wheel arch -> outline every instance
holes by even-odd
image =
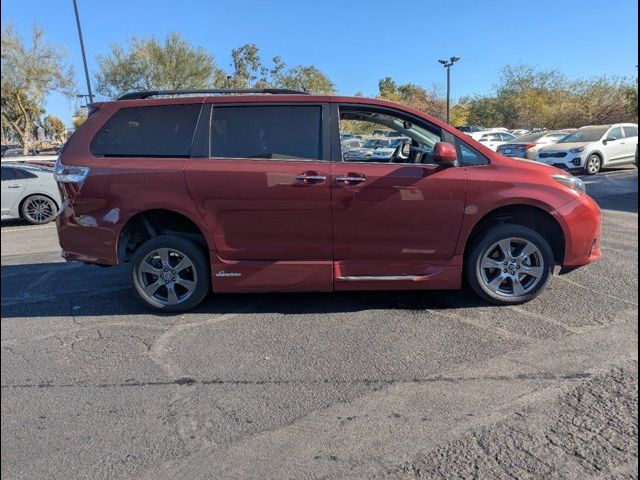
[[[22,199],[18,203],[17,209],[18,217],[22,219],[23,218],[22,213],[22,208],[25,202],[30,198],[34,196],[41,196],[45,197],[49,199],[56,205],[56,209],[58,210],[60,209],[60,205],[58,201],[50,195],[45,193],[35,192],[32,191],[24,195]]]
[[[151,238],[164,234],[171,234],[191,239],[207,251],[212,248],[203,227],[186,213],[168,208],[161,207],[147,209],[135,213],[128,218],[118,233],[117,240],[117,257],[119,263],[128,262],[138,247]]]
[[[470,230],[464,242],[464,254],[465,260],[471,249],[470,246],[477,237],[495,225],[510,224],[516,224],[531,228],[539,233],[548,240],[553,252],[556,264],[562,265],[565,257],[565,232],[563,227],[551,212],[539,206],[526,203],[519,203],[500,206],[490,211],[478,220]]]
[[[586,157],[585,161],[586,163],[586,159],[592,155],[596,155],[600,158],[602,166],[604,166],[605,161],[604,154],[599,150],[591,150]]]

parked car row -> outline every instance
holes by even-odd
[[[610,125],[588,126],[572,131],[559,130],[533,134],[520,137],[512,141],[498,146],[497,152],[505,156],[528,159],[551,165],[569,171],[582,171],[590,175],[595,175],[604,167],[637,163],[638,133],[638,125],[630,123],[621,123]]]
[[[536,133],[531,133],[516,138],[512,141],[501,145],[497,148],[497,152],[505,156],[535,160],[539,149],[546,145],[553,144],[557,142],[569,134],[570,130],[559,130],[557,131],[547,131]]]
[[[343,158],[346,161],[358,161],[370,159],[380,161],[389,161],[397,149],[401,147],[403,143],[410,142],[410,139],[406,137],[373,137],[365,140],[358,146],[354,146],[354,139],[349,139],[342,142]]]

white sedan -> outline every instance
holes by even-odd
[[[1,220],[16,219],[23,219],[32,224],[43,224],[54,220],[61,204],[61,200],[57,184],[54,179],[52,168],[15,163],[2,162],[1,169]]]
[[[473,138],[487,147],[494,151],[497,151],[498,147],[505,144],[510,142],[517,137],[507,132],[499,131],[491,131],[487,132],[478,132],[473,134],[472,137]]]

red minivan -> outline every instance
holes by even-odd
[[[151,91],[128,94],[115,101],[90,105],[91,115],[66,144],[54,169],[64,200],[56,223],[64,259],[111,266],[129,261],[132,288],[145,305],[161,311],[183,311],[198,305],[208,293],[241,292],[442,289],[460,289],[464,280],[485,300],[500,304],[519,304],[535,298],[548,283],[557,264],[563,274],[600,258],[601,214],[581,180],[551,166],[503,157],[447,125],[417,110],[385,101],[355,97],[319,96],[282,90]],[[369,142],[375,129],[393,132],[393,142]],[[362,147],[352,148],[342,139],[363,137]]]

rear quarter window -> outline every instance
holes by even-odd
[[[201,108],[201,104],[183,104],[142,107],[126,107],[119,110],[110,118],[93,139],[90,146],[91,154],[98,156],[129,157],[185,157],[189,155],[195,128]]]
[[[213,158],[284,159],[303,159],[318,160],[322,159],[322,106],[300,106],[278,105],[272,106],[226,106],[214,107],[211,120],[209,156]]]

